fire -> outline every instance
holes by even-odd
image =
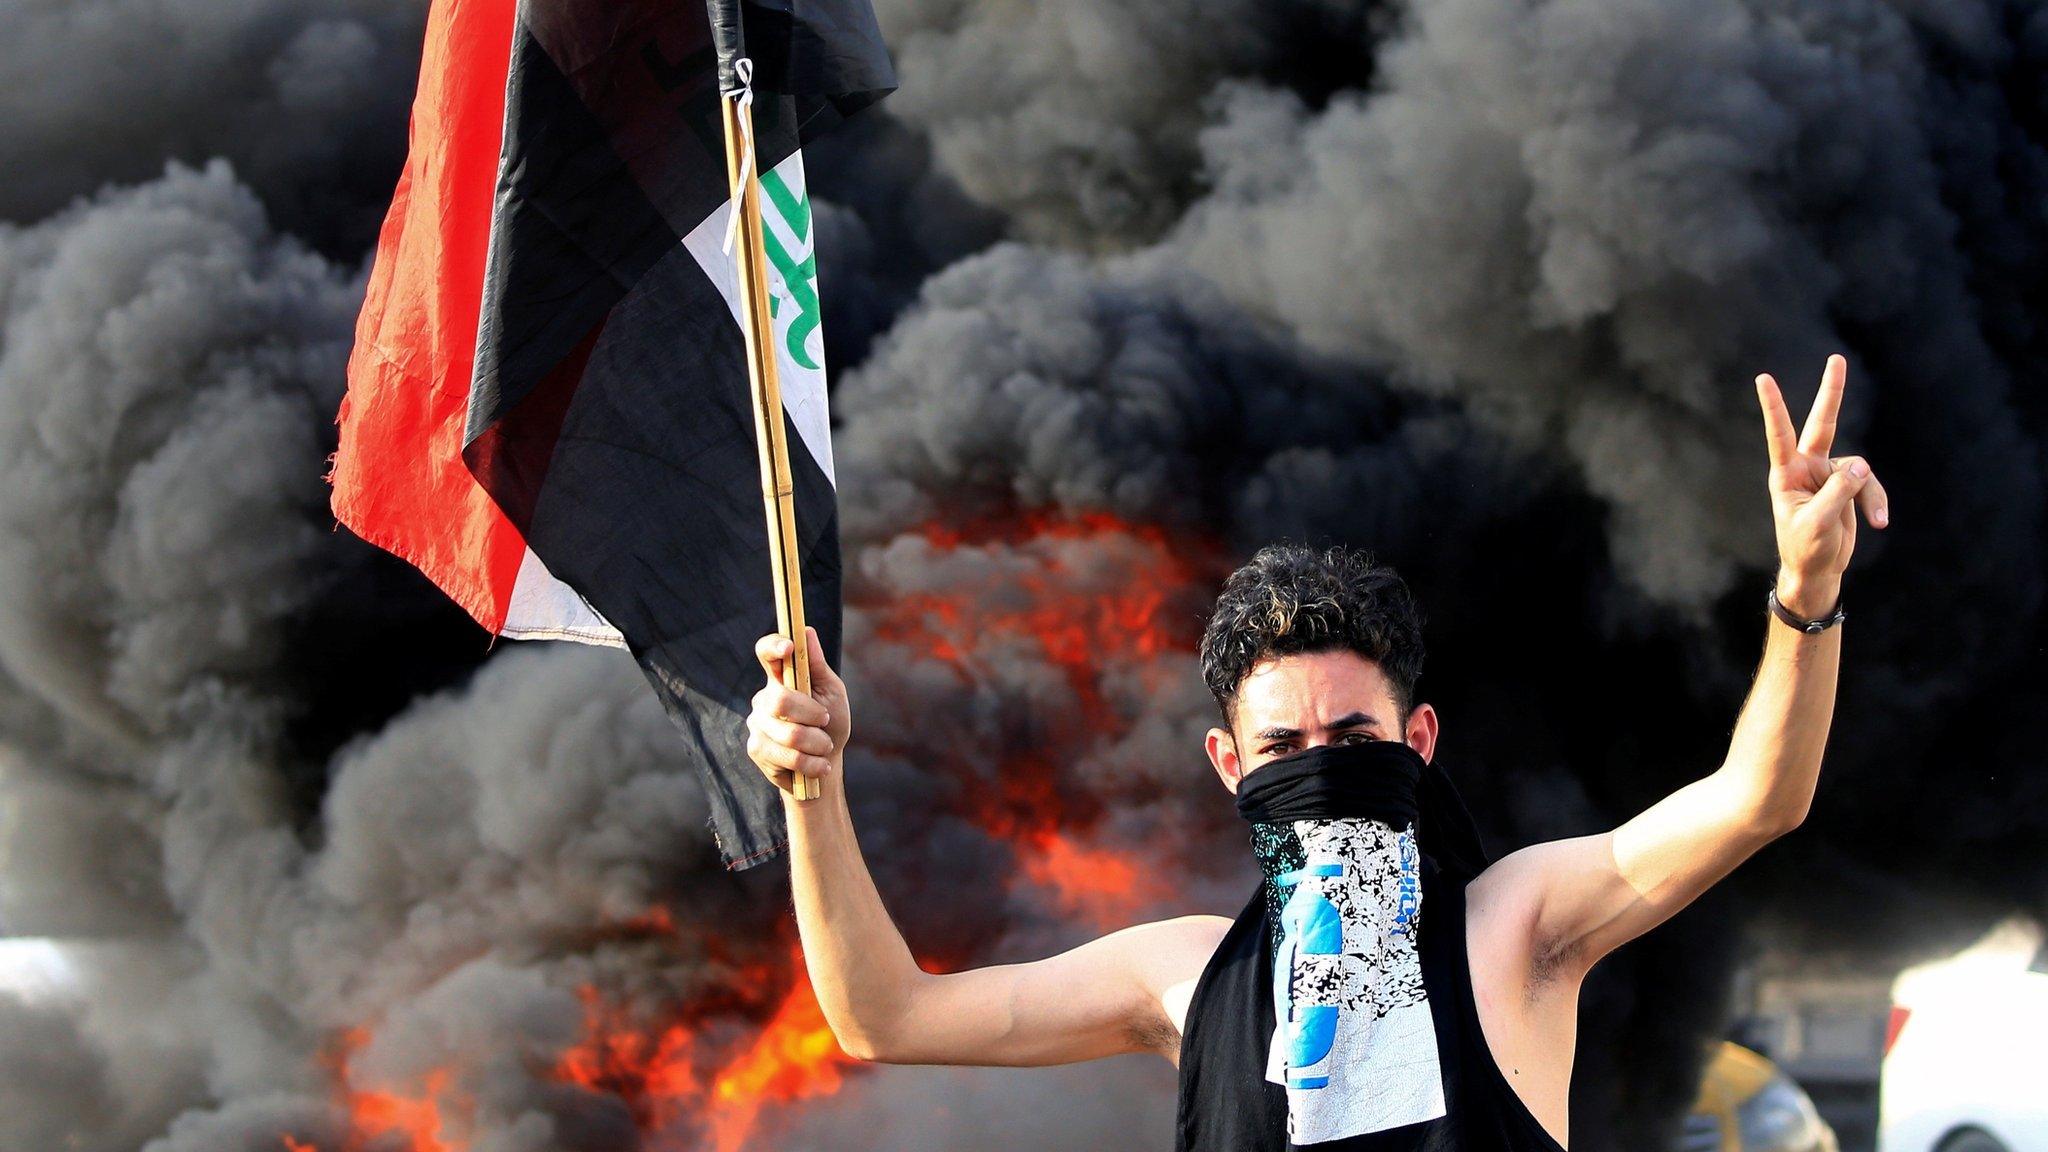
[[[449,1085],[450,1073],[445,1069],[437,1069],[426,1077],[423,1094],[417,1098],[382,1092],[352,1091],[348,1097],[352,1131],[363,1139],[352,1139],[344,1145],[344,1152],[355,1152],[370,1139],[385,1140],[395,1135],[403,1138],[402,1148],[410,1152],[456,1152],[455,1147],[443,1139],[443,1127],[439,1101]]]
[[[751,1047],[718,1073],[712,1081],[710,1127],[713,1145],[720,1152],[735,1152],[742,1147],[764,1103],[836,1094],[843,1082],[842,1065],[851,1062],[838,1045],[807,979],[800,978],[783,1004]]]
[[[1142,854],[1109,848],[1090,838],[1104,812],[1088,789],[1062,785],[1061,756],[1120,735],[1125,724],[1108,678],[1153,676],[1155,658],[1192,648],[1187,597],[1205,557],[1175,544],[1158,528],[1093,514],[1075,517],[1032,516],[997,524],[927,527],[911,538],[938,562],[961,550],[986,549],[993,582],[968,594],[908,589],[869,609],[879,639],[908,647],[974,679],[984,653],[1019,644],[1036,651],[1066,684],[1081,721],[1062,737],[1072,742],[1000,761],[992,786],[964,790],[965,816],[1016,848],[1016,884],[1038,890],[1057,911],[1105,929],[1123,924],[1160,890]],[[623,1101],[646,1147],[741,1152],[755,1139],[764,1113],[775,1105],[838,1093],[851,1072],[792,946],[788,963],[753,964],[703,1002],[668,1006],[658,1018],[583,987],[583,1038],[537,1072],[546,1079]],[[323,1149],[286,1134],[281,1152],[468,1152],[467,1132],[477,1105],[463,1093],[460,1069],[436,1069],[405,1090],[358,1087],[349,1065],[370,1035],[359,1028],[343,1034],[331,1059],[348,1123],[338,1148]],[[591,941],[666,937],[677,929],[670,909],[658,907],[592,931]]]
[[[730,1020],[682,1018],[650,1028],[588,986],[578,990],[585,1012],[585,1035],[545,1072],[550,1079],[621,1099],[652,1147],[684,1146],[660,1142],[679,1139],[720,1152],[742,1152],[754,1133],[764,1108],[776,1103],[833,1095],[842,1088],[851,1059],[839,1048],[796,955],[790,968],[761,966],[744,974],[735,987],[785,986],[773,1012],[752,1036],[738,1035]],[[452,1070],[438,1069],[423,1077],[418,1094],[358,1088],[349,1083],[350,1061],[370,1038],[366,1029],[342,1033],[328,1062],[340,1077],[348,1127],[337,1152],[466,1152],[468,1145],[460,1134],[475,1105],[459,1093]],[[284,1133],[283,1152],[323,1152],[318,1146]],[[745,996],[723,1008],[744,1007]]]
[[[340,1102],[348,1117],[348,1127],[339,1147],[340,1152],[369,1152],[395,1148],[399,1152],[461,1152],[462,1145],[449,1136],[441,1110],[443,1101],[448,1099],[453,1077],[449,1069],[436,1069],[427,1074],[417,1095],[355,1087],[351,1081],[351,1060],[370,1041],[368,1029],[350,1029],[341,1034],[324,1061],[341,1082]],[[321,1152],[318,1147],[288,1134],[281,1136],[286,1152]]]
[[[1134,914],[1149,900],[1164,894],[1164,887],[1153,880],[1144,855],[1086,842],[1082,835],[1099,821],[1098,809],[1083,800],[1065,800],[1057,790],[1050,770],[1040,761],[1021,759],[1003,764],[1000,789],[973,814],[977,824],[1014,847],[1020,871],[1015,880],[1045,890],[1057,910],[1104,930],[1126,926]]]
[[[1055,830],[1035,837],[1021,861],[1027,879],[1053,893],[1062,911],[1081,917],[1102,930],[1124,926],[1135,909],[1162,891],[1150,878],[1140,857],[1106,848],[1087,846]]]
[[[969,819],[1018,850],[1019,882],[1045,889],[1058,909],[1103,928],[1119,926],[1159,892],[1141,856],[1091,844],[1086,839],[1101,817],[1100,803],[1084,789],[1062,788],[1058,760],[1091,740],[1117,738],[1126,724],[1106,689],[1109,677],[1156,676],[1156,658],[1193,648],[1191,593],[1209,559],[1207,547],[1170,540],[1162,529],[1098,512],[1069,517],[1036,514],[1009,521],[966,526],[926,525],[912,539],[931,552],[934,568],[962,549],[988,552],[992,584],[961,592],[901,591],[869,609],[879,638],[915,649],[952,667],[965,679],[976,678],[978,652],[1020,643],[1033,647],[1063,675],[1082,718],[1072,744],[1001,759],[994,787],[968,790]]]
[[[850,1058],[839,1048],[798,960],[795,979],[761,1030],[748,1043],[712,1042],[702,1026],[680,1021],[652,1031],[634,1027],[590,988],[581,991],[586,1011],[585,1041],[564,1054],[554,1070],[556,1080],[615,1095],[626,1101],[642,1131],[658,1133],[694,1128],[716,1152],[736,1152],[745,1147],[765,1105],[834,1094],[842,1087]],[[740,983],[766,982],[771,974],[757,971]]]
[[[697,1030],[681,1022],[652,1031],[638,1027],[605,1003],[595,988],[585,987],[577,990],[585,1009],[585,1039],[562,1055],[552,1072],[555,1079],[594,1091],[615,1094],[626,1101],[642,1129],[669,1128],[685,1114],[685,1106],[701,1094],[697,1066],[699,1059]]]
[[[926,525],[918,535],[936,552],[980,548],[1024,554],[1032,563],[1005,568],[1006,587],[975,590],[987,594],[978,602],[927,592],[900,593],[880,608],[880,632],[885,638],[903,641],[959,668],[975,645],[992,637],[1028,640],[1063,671],[1086,703],[1101,705],[1095,682],[1105,662],[1133,664],[1188,645],[1182,629],[1174,627],[1167,609],[1195,580],[1191,564],[1158,527],[1124,521],[1103,512],[1070,517],[1034,514],[1012,524],[974,526]],[[1083,556],[1089,561],[1085,569],[1075,563]]]

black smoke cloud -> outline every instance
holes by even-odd
[[[1125,6],[1067,0],[1027,5],[961,4],[946,0],[885,0],[876,7],[898,63],[902,84],[891,111],[927,132],[939,161],[969,194],[1004,213],[1018,234],[1066,246],[1118,251],[1158,235],[1200,194],[1197,138],[1208,115],[1204,103],[1221,80],[1272,74],[1307,92],[1362,84],[1370,78],[1372,35],[1388,21],[1388,4],[1315,0],[1276,5],[1247,0],[1165,0]]]
[[[1689,913],[1605,963],[1586,995],[1573,1146],[1632,1149],[1689,1097],[1698,1040],[1716,1030],[1747,909],[1823,944],[1945,932],[1924,910],[2038,904],[2048,866],[2040,850],[2042,305],[2048,235],[2048,16],[2021,2],[1716,2],[1016,5],[883,3],[905,90],[813,153],[845,522],[857,817],[890,902],[917,950],[948,965],[1038,955],[1095,927],[1033,874],[1028,807],[1081,846],[1135,859],[1148,912],[1228,911],[1248,881],[1241,839],[1196,746],[1210,712],[1188,653],[1215,581],[1270,538],[1353,541],[1396,563],[1423,596],[1432,648],[1423,691],[1446,715],[1443,752],[1499,848],[1606,827],[1717,763],[1761,638],[1770,546],[1751,374],[1774,370],[1801,403],[1829,350],[1852,357],[1844,447],[1867,451],[1893,489],[1895,527],[1862,536],[1828,777],[1810,824]],[[632,1147],[626,1102],[545,1074],[585,1033],[579,987],[651,1024],[692,1003],[743,1034],[768,1008],[749,984],[790,946],[775,877],[718,871],[664,718],[619,653],[485,641],[406,568],[332,529],[320,484],[369,235],[401,155],[421,6],[332,2],[22,9],[0,140],[0,516],[1,930],[66,938],[85,991],[76,1001],[0,999],[0,1148],[276,1150],[284,1132],[332,1152],[350,1139],[335,1101],[336,1037],[360,1029],[350,1086],[439,1099],[473,1149]],[[842,1147],[852,1131],[889,1146],[1063,1147],[1129,1137],[1127,1099],[1156,1120],[1171,1077],[1135,1064],[1102,1076],[945,1073],[997,1126],[922,1124],[925,1075],[892,1070],[774,1121],[792,1147]],[[1045,634],[1063,619],[1081,626],[1085,660]],[[634,929],[656,907],[674,930]]]
[[[200,0],[126,0],[86,4],[7,0],[1,6],[0,75],[7,77],[6,116],[0,119],[0,167],[9,174],[0,191],[0,219],[33,220],[106,183],[147,179],[171,159],[194,163],[225,157],[262,197],[271,216],[304,238],[354,254],[371,239],[404,156],[405,129],[427,5],[409,0],[261,0],[223,4]]]
[[[2014,139],[2009,153],[1974,143],[1959,105],[1984,104],[2004,62],[1988,14],[1936,24],[1879,5],[1542,5],[1456,0],[1416,7],[1409,34],[1383,52],[1385,93],[1340,95],[1317,113],[1271,88],[1232,88],[1204,142],[1215,194],[1189,214],[1176,245],[1232,295],[1321,349],[1398,364],[1405,385],[1459,398],[1477,418],[1577,463],[1587,486],[1611,505],[1617,557],[1630,580],[1672,605],[1706,605],[1768,546],[1767,524],[1754,514],[1756,404],[1742,381],[1769,367],[1809,396],[1823,350],[1844,346],[1856,355],[1860,390],[1845,423],[1845,444],[1869,432],[1880,411],[1937,448],[1893,450],[1947,530],[2016,542],[1998,564],[2037,569],[2041,495],[2038,455],[2017,426],[2016,373],[1977,314],[1979,284],[1949,187],[1989,186],[2019,194],[2000,247],[2039,222],[2025,204],[2043,177],[2039,140]],[[2039,246],[1993,257],[2019,265],[1982,286],[2002,294],[2039,281]],[[1979,74],[1934,71],[1936,52]]]

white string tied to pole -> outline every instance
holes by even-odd
[[[722,247],[724,254],[731,255],[740,230],[744,194],[753,175],[755,160],[755,143],[753,138],[751,120],[753,66],[749,57],[741,57],[734,61],[734,73],[740,84],[738,91],[725,93],[725,97],[737,101],[740,111],[737,121],[741,137],[741,155],[737,177],[729,196],[729,221]]]

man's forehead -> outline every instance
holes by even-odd
[[[1274,725],[1299,728],[1325,725],[1338,718],[1358,711],[1383,719],[1393,707],[1392,686],[1376,663],[1346,649],[1269,658],[1256,664],[1239,687],[1236,698],[1237,723],[1244,729],[1253,730]]]

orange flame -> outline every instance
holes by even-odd
[[[554,1069],[556,1079],[623,1098],[643,1131],[661,1132],[688,1125],[702,1133],[716,1152],[737,1152],[746,1145],[766,1104],[834,1094],[844,1083],[843,1067],[853,1062],[838,1046],[798,962],[794,981],[774,1013],[745,1047],[711,1043],[690,1023],[673,1023],[653,1033],[636,1027],[606,1006],[593,988],[580,990],[586,1009],[586,1039],[563,1056]],[[759,970],[748,975],[766,983],[774,974]]]
[[[764,1103],[834,1095],[844,1083],[841,1066],[852,1062],[839,1047],[808,980],[800,977],[780,1008],[750,1048],[720,1071],[712,1082],[713,1109],[709,1116],[709,1129],[716,1152],[739,1152]]]
[[[1029,639],[1065,674],[1095,721],[1107,720],[1095,682],[1105,661],[1138,662],[1188,645],[1165,609],[1195,581],[1191,565],[1157,527],[1124,521],[1103,512],[1061,517],[1033,513],[1015,524],[964,528],[933,523],[918,533],[937,550],[998,546],[1029,550],[1038,562],[1035,568],[1011,571],[1000,603],[982,604],[934,593],[900,594],[879,607],[879,633],[959,667],[974,643],[992,636]],[[1087,552],[1092,562],[1107,566],[1083,572],[1073,569],[1066,544],[1077,541],[1095,544]]]
[[[439,1102],[452,1077],[447,1069],[437,1069],[426,1076],[423,1095],[411,1097],[386,1092],[352,1091],[348,1097],[352,1131],[357,1137],[344,1145],[346,1152],[352,1152],[371,1139],[387,1139],[396,1133],[404,1138],[402,1146],[410,1152],[455,1152],[454,1146],[443,1141],[443,1126]]]
[[[425,1076],[417,1096],[392,1091],[357,1088],[351,1082],[351,1060],[369,1041],[369,1030],[359,1028],[343,1031],[326,1060],[342,1084],[341,1102],[348,1117],[348,1128],[340,1146],[341,1152],[365,1152],[373,1146],[379,1149],[395,1146],[405,1152],[460,1152],[461,1145],[448,1138],[440,1109],[453,1080],[451,1069],[436,1069]],[[283,1138],[289,1152],[318,1152],[314,1147],[287,1134]]]
[[[642,1027],[588,986],[578,991],[585,1008],[585,1038],[558,1058],[551,1071],[555,1080],[621,1099],[644,1134],[695,1132],[713,1152],[741,1152],[754,1132],[766,1105],[834,1094],[842,1087],[851,1060],[838,1046],[802,969],[798,954],[792,983],[780,968],[758,967],[734,983],[744,987],[786,982],[787,988],[774,1012],[750,1039],[712,1041],[701,1023],[679,1021],[655,1028]],[[368,1030],[352,1029],[338,1038],[336,1055],[329,1059],[341,1077],[349,1127],[339,1152],[463,1152],[468,1146],[450,1120],[463,1122],[473,1106],[453,1092],[453,1071],[439,1068],[424,1077],[417,1095],[348,1086],[350,1058],[368,1042]],[[319,1152],[316,1147],[287,1134],[282,1137],[286,1152]]]
[[[1052,893],[1061,911],[1084,919],[1103,931],[1125,926],[1138,907],[1164,893],[1163,886],[1150,879],[1141,857],[1112,849],[1085,845],[1055,830],[1033,838],[1028,842],[1033,851],[1023,855],[1020,861],[1027,879]]]
[[[1066,679],[1090,737],[1117,736],[1123,724],[1104,689],[1105,676],[1148,676],[1156,656],[1191,649],[1193,612],[1179,611],[1207,558],[1151,527],[1098,513],[1070,516],[1042,514],[965,526],[928,525],[917,534],[933,549],[1007,548],[1027,562],[1003,566],[1002,587],[977,589],[973,596],[912,591],[870,608],[879,638],[918,649],[968,677],[983,644],[1030,643]],[[834,1039],[796,953],[791,965],[750,965],[731,985],[718,1010],[696,1004],[653,1026],[587,987],[578,990],[585,1009],[585,1036],[548,1069],[554,1080],[621,1099],[643,1135],[689,1135],[715,1152],[745,1149],[769,1104],[828,1096],[842,1089],[851,1063]],[[1063,789],[1057,772],[1043,759],[1015,758],[999,764],[996,788],[968,789],[969,819],[1016,847],[1021,882],[1045,891],[1059,910],[1106,928],[1121,923],[1158,892],[1140,854],[1120,852],[1088,840],[1102,812],[1085,790]],[[367,1029],[341,1035],[333,1063],[350,1123],[338,1152],[466,1152],[465,1128],[475,1104],[454,1092],[456,1070],[438,1069],[423,1077],[415,1094],[353,1086],[348,1061],[368,1040]],[[669,935],[676,927],[668,909],[657,907],[601,930],[604,939]],[[759,1030],[743,1037],[728,1023],[739,1015],[756,1019],[770,1005],[752,989],[785,988]],[[283,1152],[321,1152],[312,1145],[285,1134]]]
[[[916,648],[971,676],[976,648],[994,641],[1027,641],[1063,673],[1091,737],[1116,737],[1124,726],[1104,689],[1107,676],[1148,675],[1157,656],[1192,648],[1194,612],[1179,613],[1208,555],[1199,545],[1191,555],[1157,527],[1129,522],[1103,512],[1068,517],[1035,514],[1013,521],[969,526],[927,525],[917,534],[936,551],[999,547],[1027,555],[1033,564],[1003,566],[1002,587],[973,589],[973,596],[926,592],[895,596],[872,609],[880,638]],[[1100,819],[1099,801],[1083,792],[1062,788],[1058,773],[1042,756],[1010,757],[999,763],[996,788],[969,791],[969,819],[1018,850],[1020,881],[1048,890],[1058,909],[1104,928],[1119,926],[1162,890],[1148,879],[1143,856],[1087,844],[1085,835]]]
[[[652,1033],[637,1027],[607,1006],[594,988],[584,987],[577,991],[585,1006],[585,1040],[563,1054],[554,1068],[554,1078],[598,1092],[613,1093],[626,1101],[641,1128],[667,1128],[680,1117],[676,1106],[699,1095],[696,1062],[698,1058],[696,1032],[680,1023]]]

